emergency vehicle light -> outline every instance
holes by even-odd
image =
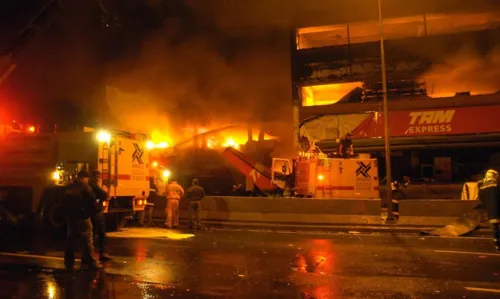
[[[111,135],[106,131],[99,131],[96,136],[98,142],[110,142],[111,138]]]
[[[27,130],[28,133],[35,133],[36,129],[35,126],[29,126]]]
[[[60,171],[54,171],[52,174],[52,179],[55,181],[59,181],[61,179],[61,175]]]

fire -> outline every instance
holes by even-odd
[[[166,134],[164,130],[154,130],[151,134],[151,138],[146,145],[148,149],[161,149],[180,146],[192,146],[195,136],[199,145],[203,144],[207,147],[213,149],[231,147],[237,149],[248,142],[248,128],[245,126],[237,126],[233,127],[229,126],[215,126],[210,128],[204,127],[195,128],[191,127],[187,127],[176,130],[176,131],[181,133],[174,139],[171,134]],[[259,131],[254,129],[252,132],[252,140],[259,140]],[[278,139],[277,137],[267,134],[263,135],[264,140]]]
[[[301,87],[302,97],[302,106],[312,106],[331,105],[336,103],[340,101],[344,97],[357,88],[362,88],[363,85],[362,82],[352,82],[348,83],[326,84],[319,85]]]
[[[223,145],[225,147],[231,147],[237,149],[239,148],[239,144],[237,142],[236,143],[232,137],[228,137],[230,138],[227,138]]]
[[[153,130],[151,134],[151,138],[150,139],[147,143],[146,145],[148,149],[159,148],[167,148],[173,143],[171,138],[169,134],[167,134],[163,131],[157,130]]]

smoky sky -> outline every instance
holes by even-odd
[[[17,58],[18,67],[3,92],[13,110],[20,114],[44,120],[72,122],[98,122],[136,131],[148,131],[158,126],[174,128],[178,125],[191,125],[208,126],[250,121],[273,124],[272,129],[290,132],[291,118],[291,93],[289,48],[291,28],[298,26],[319,25],[362,19],[373,19],[377,17],[376,1],[368,0],[337,1],[265,0],[243,1],[217,0],[104,0],[104,4],[111,17],[111,27],[103,26],[103,15],[96,1],[78,0],[65,0],[62,8],[52,15],[50,23],[42,28]],[[476,8],[497,2],[492,0],[460,1],[406,1],[384,0],[384,14],[388,16],[448,9],[465,9]],[[18,21],[17,28],[23,23]]]

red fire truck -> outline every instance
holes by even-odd
[[[55,228],[63,226],[66,221],[59,208],[61,199],[66,187],[81,169],[100,171],[102,179],[102,187],[110,196],[103,203],[111,229],[117,229],[125,225],[135,212],[143,211],[149,191],[149,158],[145,152],[146,136],[119,131],[97,131],[87,128],[79,132],[61,132],[46,134],[36,132],[11,132],[1,136],[0,159],[0,189],[3,195],[2,206],[15,216],[37,215],[47,224]]]

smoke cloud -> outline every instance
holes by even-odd
[[[210,128],[220,127],[230,124],[253,123],[285,139],[291,134],[292,110],[289,57],[288,52],[289,42],[288,31],[270,31],[247,35],[242,33],[237,36],[218,30],[212,19],[200,20],[195,13],[193,18],[198,20],[195,28],[187,29],[183,20],[174,18],[164,19],[162,27],[149,34],[142,44],[139,56],[134,61],[126,60],[114,61],[108,65],[105,80],[107,85],[106,100],[109,111],[119,127],[128,130],[149,133],[154,130],[160,130],[178,140],[187,136],[182,136],[181,128],[187,127]]]
[[[461,49],[456,54],[444,59],[444,62],[434,65],[428,72],[423,75],[421,79],[425,81],[427,86],[428,95],[432,97],[449,97],[453,96],[458,92],[469,92],[473,95],[494,93],[500,90],[500,82],[498,79],[500,75],[500,48],[497,47],[488,53],[484,54],[480,54],[475,50],[468,48]]]
[[[373,19],[377,17],[377,1],[351,1],[347,4],[333,1],[268,0],[240,1],[213,0],[209,1],[190,0],[170,2],[170,6],[159,0],[148,0],[149,5],[157,11],[176,9],[183,12],[181,17],[163,17],[159,28],[150,33],[142,43],[139,56],[135,61],[116,61],[108,66],[105,81],[116,91],[107,93],[107,103],[113,116],[120,126],[133,131],[149,132],[159,130],[175,139],[186,138],[179,129],[187,126],[214,128],[236,123],[255,122],[287,142],[287,147],[292,148],[292,110],[289,54],[290,28],[330,24],[334,19],[338,22],[360,19]],[[432,11],[438,8],[434,1],[425,1],[403,4],[399,1],[385,0],[383,13],[387,16],[404,13],[408,10],[417,11]],[[443,77],[434,73],[443,71],[438,67],[427,75],[429,83],[434,81],[435,93],[439,85],[450,85],[439,80]],[[444,6],[456,6],[456,1],[442,1]],[[456,76],[449,80],[454,83],[460,75],[458,70]]]

